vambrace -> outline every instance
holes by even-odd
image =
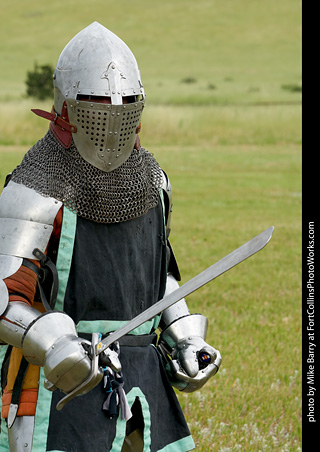
[[[172,385],[181,391],[192,392],[201,388],[219,369],[221,362],[221,356],[219,351],[215,349],[205,342],[206,338],[208,323],[207,318],[200,314],[190,314],[184,298],[163,312],[160,324],[161,331],[158,348],[164,358],[169,379]],[[167,294],[178,288],[178,284],[172,275],[168,275],[167,282]]]

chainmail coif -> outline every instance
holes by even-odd
[[[62,202],[71,210],[82,217],[100,223],[110,223],[121,222],[136,218],[144,214],[151,208],[156,206],[159,201],[159,190],[162,180],[162,171],[155,159],[149,152],[142,148],[133,150],[128,160],[118,168],[110,172],[105,172],[93,166],[81,157],[73,143],[69,150],[62,147],[49,129],[45,137],[38,141],[25,155],[21,163],[12,173],[12,180],[17,183],[21,183],[43,195],[53,197]]]

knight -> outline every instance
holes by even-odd
[[[150,451],[182,452],[194,449],[194,442],[173,388],[188,392],[200,389],[219,369],[221,358],[219,351],[206,343],[208,320],[200,314],[191,314],[184,299],[114,343],[96,359],[92,351],[98,340],[116,330],[178,287],[181,275],[169,240],[172,205],[172,192],[169,178],[151,154],[141,146],[138,135],[145,101],[145,93],[136,59],[125,43],[97,21],[76,34],[61,52],[53,75],[54,105],[51,111],[33,110],[36,114],[50,121],[48,131],[25,155],[21,162],[8,177],[0,198],[0,334],[2,362],[1,380],[2,394],[0,449],[12,452],[71,452],[106,451],[135,452]],[[56,410],[59,401],[76,389],[79,395],[66,404],[62,410]]]

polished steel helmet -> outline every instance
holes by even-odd
[[[76,125],[77,132],[73,134],[73,139],[78,151],[85,160],[100,169],[109,172],[118,167],[128,159],[133,149],[144,104],[145,95],[138,66],[134,55],[125,43],[118,37],[99,23],[94,22],[80,32],[66,45],[59,58],[54,74],[55,111],[60,116],[65,102],[67,107],[69,122]]]

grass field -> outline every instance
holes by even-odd
[[[157,4],[142,0],[56,2],[48,4],[39,0],[26,3],[19,0],[1,5],[0,54],[3,63],[0,68],[0,179],[1,187],[5,176],[21,159],[26,150],[47,131],[48,123],[29,112],[32,107],[50,109],[52,101],[40,102],[23,98],[25,74],[35,62],[54,65],[63,46],[77,31],[96,19],[121,36],[137,55],[147,95],[147,106],[143,114],[141,138],[144,146],[152,152],[169,175],[173,186],[174,200],[171,240],[184,282],[271,225],[275,226],[274,237],[265,249],[189,297],[188,302],[191,312],[202,312],[209,320],[208,342],[221,351],[223,360],[221,370],[201,391],[191,394],[178,394],[199,452],[297,452],[301,450],[301,141],[301,52],[300,1],[292,0],[259,2],[252,0],[209,1],[167,0]]]

